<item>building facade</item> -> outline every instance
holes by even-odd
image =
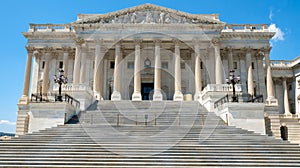
[[[30,126],[28,111],[32,112],[30,104],[34,95],[50,95],[58,92],[58,86],[52,78],[61,68],[69,79],[68,83],[62,85],[62,92],[72,96],[80,102],[80,109],[84,110],[96,100],[108,100],[117,101],[124,100],[141,101],[148,100],[159,101],[170,100],[174,101],[195,100],[204,104],[205,91],[209,90],[220,94],[213,99],[215,100],[232,91],[226,80],[231,70],[241,77],[240,85],[236,85],[241,101],[262,95],[267,106],[279,106],[279,113],[291,112],[295,114],[298,110],[298,79],[299,63],[298,59],[291,61],[270,61],[270,40],[275,32],[269,32],[267,24],[228,24],[220,21],[218,14],[191,14],[150,4],[146,4],[106,14],[79,14],[77,20],[68,24],[30,24],[29,31],[22,33],[28,41],[26,47],[28,53],[27,58],[23,93],[19,101],[19,106],[17,126],[17,134],[22,134],[28,130]]]

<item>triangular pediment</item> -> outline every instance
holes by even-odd
[[[213,14],[211,15],[207,15],[191,14],[155,5],[151,4],[145,4],[133,7],[105,14],[82,14],[78,15],[78,19],[74,24],[93,24],[97,23],[104,24],[114,23],[127,24],[167,24],[213,24],[211,25],[219,24],[223,24],[223,22],[219,22],[218,15]]]

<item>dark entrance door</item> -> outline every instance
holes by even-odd
[[[152,99],[153,95],[153,93],[154,83],[142,83],[141,86],[142,91],[141,92],[143,101],[144,100],[148,100]]]

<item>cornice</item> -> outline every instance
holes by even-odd
[[[24,32],[22,33],[25,38],[30,39],[45,39],[43,38],[49,39],[66,38],[74,38],[76,37],[76,33],[74,32]]]

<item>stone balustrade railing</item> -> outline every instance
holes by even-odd
[[[290,66],[293,61],[285,60],[271,60],[271,66],[281,66],[279,67],[284,66]]]
[[[211,92],[224,92],[233,91],[233,89],[232,85],[224,84],[209,84],[202,90],[202,94],[203,94],[210,91]],[[242,85],[240,84],[236,84],[235,87],[235,91],[237,92],[241,92],[242,90]]]
[[[65,92],[83,91],[87,92],[91,95],[93,95],[93,92],[89,86],[85,84],[77,84],[70,83],[62,85],[62,91]],[[59,86],[58,84],[54,84],[53,87],[53,91],[57,91],[59,90]]]
[[[71,26],[70,24],[30,24],[30,26],[28,32],[74,32],[74,31]]]
[[[269,32],[268,27],[268,25],[266,24],[229,24],[225,25],[225,26],[223,30],[223,32]]]

